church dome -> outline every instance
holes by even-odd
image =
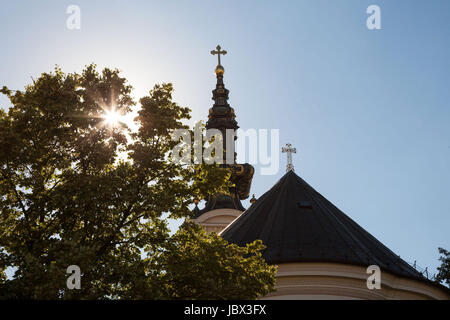
[[[370,265],[377,265],[382,270],[398,276],[434,284],[365,230],[320,194],[291,170],[286,173],[277,183],[231,224],[221,232],[221,236],[229,242],[242,246],[259,239],[267,246],[262,255],[269,264],[302,263],[330,263],[361,266],[366,268]]]

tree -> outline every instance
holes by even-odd
[[[443,283],[450,287],[450,252],[442,248],[438,248],[438,250],[441,255],[439,259],[440,262],[441,260],[441,264],[442,265],[437,268],[438,272],[435,279],[437,283]]]
[[[186,223],[171,239],[161,257],[161,268],[166,271],[161,275],[165,296],[180,299],[243,299],[248,300],[264,296],[272,291],[275,280],[276,266],[267,266],[260,253],[265,247],[260,240],[249,244],[245,247],[240,247],[234,244],[228,244],[226,240],[214,233],[209,235],[198,225],[191,223]]]
[[[117,125],[106,122],[104,116],[108,110],[114,109],[121,114],[127,113],[135,103],[131,97],[132,88],[117,70],[105,69],[99,74],[95,65],[89,65],[80,73],[65,74],[57,67],[53,73],[44,73],[22,91],[13,91],[4,86],[1,91],[12,102],[8,112],[0,111],[0,296],[11,298],[53,299],[62,298],[104,299],[109,298],[150,299],[171,298],[168,284],[163,283],[165,271],[160,260],[168,261],[163,254],[169,248],[175,252],[178,248],[168,245],[176,240],[170,238],[168,226],[163,213],[174,219],[189,216],[193,198],[226,190],[228,172],[213,165],[185,165],[168,161],[167,156],[178,142],[171,139],[173,129],[188,128],[183,122],[190,117],[188,108],[177,105],[172,99],[173,88],[171,84],[156,85],[147,96],[140,99],[140,110],[135,120],[139,125],[138,132],[133,132],[123,124]],[[82,275],[80,290],[68,290],[66,286],[66,268],[71,265],[79,265]],[[243,277],[250,277],[255,265],[254,260],[241,260],[249,263],[248,272],[231,264],[229,270],[236,271]],[[257,257],[256,251],[239,251],[221,241],[218,251],[252,253]],[[5,270],[9,267],[15,268],[14,279],[6,279]],[[201,241],[215,239],[204,235],[196,237],[190,233],[201,247]],[[222,298],[235,297],[236,293],[230,291],[230,295],[223,294]],[[273,270],[260,261],[259,267],[269,270]],[[254,285],[255,292],[267,292]],[[273,283],[268,282],[260,285],[270,288]],[[217,256],[205,256],[217,260]],[[172,266],[165,264],[168,271]]]

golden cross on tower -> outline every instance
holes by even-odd
[[[212,55],[216,55],[217,53],[218,57],[218,65],[221,65],[220,56],[221,54],[226,55],[227,53],[227,51],[225,50],[221,50],[221,49],[220,45],[217,45],[216,50],[212,50],[211,53]]]
[[[286,172],[293,171],[294,171],[294,167],[292,161],[292,153],[296,153],[296,148],[292,148],[292,145],[288,143],[286,144],[286,148],[284,147],[282,147],[282,153],[287,153],[287,159]]]

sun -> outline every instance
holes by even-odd
[[[112,127],[117,127],[122,121],[122,117],[115,109],[115,108],[110,109],[112,110],[105,110],[105,114],[103,116],[104,120],[106,124]]]
[[[135,120],[138,114],[138,110],[131,110],[130,112],[124,113],[118,111],[116,107],[112,106],[113,107],[103,108],[103,113],[97,116],[103,120],[101,123],[102,126],[109,127],[110,129],[117,128],[124,129],[128,129],[134,132],[138,131],[138,126]]]

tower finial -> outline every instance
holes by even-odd
[[[227,54],[227,51],[225,50],[221,50],[221,46],[219,44],[216,48],[216,50],[212,50],[211,53],[212,55],[216,55],[217,53],[218,57],[218,65],[221,65],[220,55],[222,54],[225,55]]]
[[[221,63],[220,57],[222,53],[222,55],[226,55],[227,53],[227,51],[225,50],[221,50],[221,46],[219,45],[217,45],[216,50],[212,50],[211,53],[213,55],[218,55],[218,64],[215,70],[216,74],[222,73],[220,74],[223,74],[224,73],[224,69]]]
[[[292,161],[292,153],[296,153],[296,148],[292,148],[292,144],[288,143],[286,144],[286,148],[284,147],[282,147],[282,153],[287,153],[287,159],[286,172],[293,171],[295,172],[294,167]]]

